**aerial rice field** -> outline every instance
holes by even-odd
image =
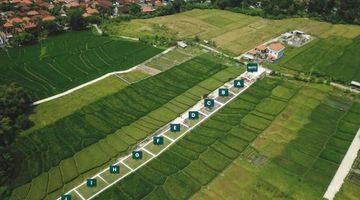
[[[320,75],[330,77],[335,80],[343,81],[348,83],[352,81],[360,81],[360,69],[359,71],[360,60],[359,56],[354,56],[360,54],[360,34],[358,37],[351,39],[343,37],[333,37],[316,39],[316,40],[300,48],[287,47],[285,56],[273,64],[268,65],[269,67],[277,70],[288,69],[299,72],[309,72]]]
[[[125,70],[134,66],[161,52],[161,49],[146,45],[139,42],[124,40],[113,37],[97,36],[90,32],[69,32],[41,41],[39,44],[8,49],[6,50],[0,49],[0,57],[1,61],[0,68],[0,84],[7,84],[15,82],[26,88],[34,101],[56,94],[96,78],[109,72]]]
[[[328,88],[324,89],[275,79],[265,79],[256,83],[247,91],[187,135],[166,151],[133,174],[127,177],[97,197],[97,199],[186,199],[191,197],[195,199],[227,199],[243,197],[249,199],[278,198],[295,198],[316,199],[321,198],[324,190],[334,174],[341,159],[344,155],[351,139],[355,134],[360,123],[351,119],[358,116],[359,103],[353,103],[347,98],[329,94]],[[303,103],[297,112],[306,109],[309,117],[300,121],[306,126],[300,126],[298,136],[280,134],[278,140],[274,140],[274,136],[270,139],[265,133],[281,120],[289,117],[288,113],[297,107],[296,102],[301,98],[305,99],[314,97],[314,103],[307,107]],[[263,112],[263,103],[271,104],[272,109]],[[266,162],[262,163],[250,156],[255,154],[259,158],[264,158]],[[297,114],[292,121],[297,125],[295,120],[304,115],[304,111]],[[276,148],[268,155],[258,153],[269,149]],[[313,97],[307,92],[319,93]],[[307,170],[297,170],[307,166]],[[309,134],[305,134],[304,130],[309,130]],[[323,98],[323,102],[315,98]],[[308,193],[309,188],[314,189]],[[330,164],[329,168],[323,167]],[[325,116],[320,116],[325,112]]]
[[[92,173],[119,155],[126,153],[138,142],[176,117],[198,101],[205,95],[221,85],[228,80],[237,76],[245,70],[242,68],[225,66],[223,59],[214,57],[209,54],[205,54],[185,62],[157,75],[132,84],[113,94],[85,106],[71,114],[44,127],[26,133],[13,147],[14,152],[17,156],[17,161],[20,167],[15,178],[8,183],[14,187],[19,186],[13,192],[12,199],[34,199],[29,191],[36,190],[42,198],[52,199],[83,180],[83,177]],[[38,179],[48,183],[47,189],[36,187]],[[210,86],[202,85],[204,81],[218,82]],[[128,99],[138,99],[129,104]]]
[[[252,148],[234,161],[225,171],[210,184],[195,195],[193,199],[243,198],[262,199],[284,198],[289,199],[321,199],[359,127],[359,122],[353,120],[359,118],[359,103],[353,102],[348,98],[330,94],[337,93],[327,86],[315,85],[304,85],[289,101],[288,105],[264,132],[252,144]],[[261,164],[256,160],[260,158],[266,158],[266,162]]]
[[[270,67],[287,72],[289,69],[293,72],[314,72],[347,83],[353,80],[359,81],[360,77],[359,59],[357,55],[360,50],[360,27],[355,25],[343,25],[326,23],[304,18],[296,18],[277,20],[264,19],[260,17],[256,17],[222,10],[208,9],[200,10],[193,10],[169,16],[158,17],[149,19],[139,19],[128,22],[112,23],[108,31],[114,35],[128,35],[136,37],[140,37],[146,35],[154,34],[154,24],[159,24],[167,27],[176,32],[178,38],[194,38],[196,35],[202,39],[215,41],[216,47],[231,55],[237,56],[267,41],[276,37],[285,32],[292,30],[301,30],[317,38],[308,44],[300,48],[295,48],[287,47],[284,57]]]
[[[358,152],[358,155],[354,163],[350,172],[345,180],[343,185],[342,186],[340,191],[336,194],[335,198],[336,200],[340,199],[357,200],[360,195],[360,176],[359,172],[360,168],[360,152]]]

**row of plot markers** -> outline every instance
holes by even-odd
[[[75,200],[79,199],[83,200],[87,199],[91,199],[114,184],[141,167],[167,149],[172,144],[194,128],[222,107],[244,91],[252,84],[256,81],[260,73],[251,74],[252,79],[246,78],[249,72],[245,72],[233,81],[227,83],[217,90],[211,93],[204,99],[194,106],[187,112],[162,129],[146,140],[139,144],[137,150],[135,150],[129,155],[118,160],[115,164],[110,166],[91,178],[82,183],[68,192],[62,195],[58,200]]]

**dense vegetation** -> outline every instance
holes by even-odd
[[[13,179],[8,181],[14,186],[23,184],[43,172],[47,171],[53,166],[58,165],[60,161],[73,155],[90,145],[102,139],[106,138],[106,140],[119,146],[114,147],[120,152],[126,150],[127,146],[123,149],[125,142],[114,139],[119,136],[106,137],[111,134],[121,129],[121,132],[126,132],[131,136],[126,136],[140,139],[158,128],[159,124],[166,123],[178,115],[178,109],[174,112],[167,108],[161,109],[161,115],[156,115],[142,119],[142,117],[159,108],[174,98],[225,67],[217,62],[210,55],[206,55],[198,57],[158,75],[130,85],[116,93],[101,99],[93,103],[78,110],[72,114],[49,125],[43,128],[35,130],[22,137],[12,145],[11,151],[15,154],[15,163],[19,166],[14,174]],[[76,159],[88,159],[91,157],[91,163],[81,162],[78,163],[80,173],[86,172],[95,162],[95,158],[87,154],[79,153]],[[87,151],[100,153],[97,147]],[[132,126],[127,126],[132,123],[136,123]],[[107,159],[102,157],[100,160]],[[188,107],[184,105],[184,109]]]
[[[228,8],[233,11],[253,15],[259,15],[263,17],[278,18],[283,18],[287,16],[301,16],[303,17],[308,16],[328,21],[334,23],[345,23],[360,24],[360,3],[355,0],[312,0],[308,1],[300,0],[253,0],[212,0],[213,4],[222,9]]]
[[[10,152],[9,149],[12,144],[15,140],[19,132],[28,128],[32,125],[28,118],[28,115],[31,110],[31,104],[30,99],[25,90],[19,86],[15,84],[11,84],[9,85],[1,85],[0,88],[0,185],[2,185],[6,179],[8,179],[11,175],[15,166],[13,160],[13,156]],[[6,193],[6,188],[0,187],[0,198],[3,198],[4,193]]]
[[[1,61],[0,68],[0,84],[7,84],[13,82],[17,83],[28,90],[33,101],[59,93],[110,72],[115,71],[125,70],[161,52],[163,50],[137,42],[97,36],[89,32],[71,32],[54,37],[50,40],[45,40],[36,45],[19,47],[6,50],[0,50],[0,57]]]

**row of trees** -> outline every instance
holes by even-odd
[[[347,23],[360,24],[360,0],[212,0],[212,4],[222,9],[233,8],[238,8],[237,11],[242,11],[249,14],[256,14],[261,15],[265,17],[278,18],[283,18],[287,16],[308,16],[317,18],[335,23]],[[258,12],[254,12],[255,9]]]
[[[21,87],[15,84],[6,85],[0,86],[0,185],[1,185],[10,177],[14,167],[13,158],[11,153],[9,149],[11,145],[15,140],[18,133],[23,130],[27,129],[32,126],[31,122],[28,118],[28,116],[31,111],[31,102],[29,97],[25,90]],[[6,187],[0,186],[0,195],[0,199],[5,199],[9,192]]]

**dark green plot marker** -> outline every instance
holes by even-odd
[[[244,87],[244,80],[242,79],[238,80],[234,80],[234,87],[236,88],[240,88]]]
[[[161,136],[157,136],[153,137],[153,144],[156,145],[163,145],[164,143],[164,138]]]
[[[142,159],[143,154],[142,151],[133,151],[132,154],[132,158],[137,160]]]
[[[97,185],[97,180],[93,178],[91,179],[87,179],[86,183],[87,187],[96,187]]]
[[[199,117],[199,112],[197,111],[190,111],[189,114],[189,119],[194,120],[198,119]]]
[[[72,199],[71,195],[67,194],[68,195],[63,195],[61,196],[61,200],[72,200]]]
[[[170,124],[170,131],[173,132],[179,132],[180,130],[180,124]]]
[[[224,97],[228,96],[229,94],[229,92],[227,88],[221,88],[217,91],[219,92],[219,96]]]
[[[205,99],[204,102],[204,106],[208,108],[213,108],[215,103],[214,100],[215,99]]]
[[[109,167],[109,172],[112,174],[119,174],[120,172],[120,166],[118,165],[113,165]]]
[[[247,72],[257,72],[258,70],[258,63],[248,63],[247,66]]]

